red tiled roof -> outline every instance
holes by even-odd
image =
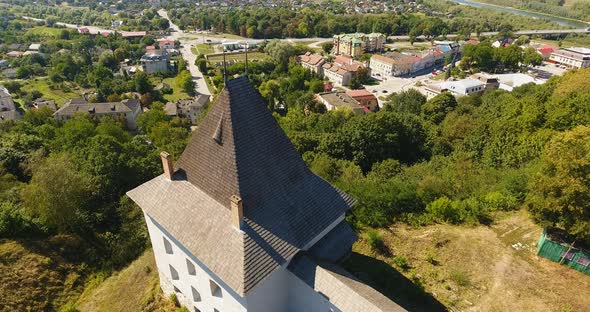
[[[148,33],[145,31],[140,31],[130,32],[122,31],[121,33],[122,37],[126,38],[131,37],[142,37],[146,35]]]
[[[357,97],[366,97],[370,96],[371,97],[375,97],[372,93],[365,89],[361,89],[357,90],[352,90],[346,91],[346,94],[354,98]]]
[[[540,48],[539,47],[538,52],[539,52],[543,54],[548,54],[553,52],[557,50],[557,48],[550,46],[544,46]]]
[[[151,45],[147,46],[146,45],[145,50],[155,50],[156,49],[155,46]]]
[[[467,40],[466,43],[467,44],[473,45],[481,43],[479,42],[481,41],[474,39],[469,39],[471,40]]]

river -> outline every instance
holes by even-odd
[[[582,21],[578,21],[549,15],[516,9],[514,8],[498,6],[494,5],[466,0],[451,0],[457,3],[476,7],[490,9],[498,11],[506,12],[529,17],[549,20],[563,26],[577,28],[588,28],[590,24]]]

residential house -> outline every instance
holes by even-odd
[[[536,49],[537,53],[539,53],[542,57],[544,61],[546,61],[550,59],[552,53],[558,50],[558,48],[552,46],[546,45],[545,45]]]
[[[2,71],[2,76],[9,79],[13,79],[17,78],[17,74],[16,73],[17,69],[15,68],[7,68]]]
[[[174,102],[168,102],[165,106],[165,111],[166,115],[177,117],[175,116],[186,118],[191,120],[192,124],[196,124],[199,116],[201,112],[206,106],[209,101],[210,96],[201,94],[191,99],[185,99]]]
[[[570,48],[562,49],[552,52],[548,62],[550,62],[563,65],[572,68],[585,68],[590,67],[590,48],[578,47],[574,47]]]
[[[180,304],[192,311],[276,312],[289,311],[405,311],[400,307],[338,266],[338,262],[349,255],[356,236],[345,219],[345,214],[354,203],[353,199],[310,171],[270,112],[258,91],[242,76],[226,82],[215,103],[192,137],[187,147],[175,165],[167,152],[160,154],[165,173],[126,193],[144,212],[155,257],[161,287],[166,297],[174,294]]]
[[[121,31],[120,33],[123,38],[143,38],[148,33],[145,31],[132,31],[134,32],[126,31]]]
[[[0,121],[13,120],[20,119],[21,117],[20,113],[16,109],[16,107],[13,101],[12,97],[7,89],[1,86],[0,87]]]
[[[90,34],[90,30],[86,27],[80,27],[82,28],[78,28],[78,32],[81,34]]]
[[[124,22],[121,20],[113,20],[111,23],[111,27],[115,29],[120,28],[123,24]]]
[[[39,53],[40,52],[41,44],[37,43],[34,43],[30,45],[27,50],[28,51]]]
[[[337,85],[344,86],[348,86],[357,73],[360,69],[366,67],[360,62],[354,61],[351,57],[345,56],[340,55],[335,58],[333,63],[324,63],[322,67],[323,76],[332,82]]]
[[[157,41],[158,45],[160,49],[175,49],[175,44],[174,40],[173,40],[162,39]]]
[[[358,102],[362,106],[368,108],[371,112],[375,112],[379,110],[378,101],[377,97],[369,91],[365,89],[358,90],[352,90],[346,91],[346,94]]]
[[[486,84],[478,80],[470,78],[463,79],[454,81],[446,81],[438,83],[428,85],[425,87],[427,98],[431,98],[443,92],[450,92],[456,97],[474,94],[477,93],[483,93],[486,88]]]
[[[23,54],[23,52],[19,51],[11,51],[6,54],[8,57],[17,58],[22,56]]]
[[[169,56],[166,51],[167,50],[153,50],[146,52],[146,54],[141,57],[140,62],[141,62],[143,71],[147,73],[167,73],[169,70]]]
[[[7,60],[0,59],[0,68],[5,68],[9,67],[10,64],[9,63]]]
[[[51,110],[56,111],[58,110],[58,108],[54,100],[50,100],[42,98],[38,98],[31,102],[29,106],[31,108],[40,109],[45,107],[49,107]]]
[[[72,99],[54,113],[54,118],[58,120],[65,121],[72,118],[76,113],[87,113],[93,116],[101,117],[104,116],[111,116],[117,118],[124,119],[128,128],[133,130],[137,128],[136,119],[142,111],[140,103],[138,99],[130,99],[119,102],[95,103],[90,103],[83,99]]]
[[[351,34],[333,35],[333,41],[334,45],[333,50],[334,54],[339,55],[345,55],[353,57],[357,57],[366,52],[377,52],[383,50],[385,42],[385,35],[378,33],[365,34],[363,33],[355,33]]]
[[[372,111],[368,108],[360,105],[360,103],[350,96],[344,92],[324,92],[315,95],[316,100],[321,103],[325,105],[327,110],[346,109],[350,109],[356,114],[362,114]]]
[[[303,55],[299,57],[300,63],[303,67],[315,73],[319,74],[323,74],[323,69],[322,67],[325,62],[325,60],[321,55],[315,54],[310,53],[312,52],[308,52]]]

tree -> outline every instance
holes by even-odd
[[[542,224],[561,227],[580,240],[590,241],[590,126],[579,126],[571,130],[557,134],[545,147],[541,161],[542,170],[529,183],[530,192],[527,198],[527,205],[534,218]]]
[[[543,59],[541,55],[533,48],[527,48],[523,51],[523,55],[522,60],[523,64],[531,66],[538,66],[542,65]]]
[[[389,111],[403,113],[409,113],[413,114],[418,115],[420,114],[422,105],[426,103],[427,99],[424,95],[414,88],[410,88],[410,89],[402,91],[399,93],[393,93],[388,96],[387,97],[383,107],[385,111]]]
[[[89,204],[93,190],[91,177],[78,170],[75,166],[70,156],[64,154],[60,154],[48,158],[33,169],[33,177],[30,183],[21,191],[21,197],[26,210],[33,216],[37,218],[50,229],[62,233],[84,233],[91,217]]]
[[[190,95],[194,95],[195,91],[195,88],[193,80],[191,75],[189,71],[185,70],[183,70],[177,75],[176,79],[176,83],[181,86],[182,90],[186,93]]]
[[[332,50],[334,46],[333,42],[329,41],[321,44],[321,47],[323,51],[327,54],[331,53]]]
[[[425,120],[438,124],[443,121],[446,115],[451,111],[457,106],[457,102],[454,96],[449,92],[443,92],[426,102],[422,107],[422,115]]]
[[[290,44],[286,42],[277,40],[272,40],[265,46],[264,50],[270,57],[273,62],[277,65],[278,70],[285,72],[288,66],[289,58],[293,56],[297,53],[296,49]]]
[[[260,85],[259,90],[260,94],[266,99],[268,104],[271,109],[274,109],[274,107],[276,103],[279,98],[280,92],[279,88],[280,86],[276,80],[267,80]]]
[[[102,53],[99,58],[99,64],[108,68],[113,69],[111,70],[116,69],[117,65],[117,61],[112,51],[108,50]]]
[[[206,75],[208,71],[207,67],[207,63],[206,59],[202,58],[197,58],[195,61],[195,65],[198,67],[199,71]]]
[[[133,77],[132,81],[135,91],[141,94],[150,93],[153,89],[153,87],[151,83],[147,74],[142,71],[138,71]]]

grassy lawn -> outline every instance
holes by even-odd
[[[153,252],[148,250],[126,268],[108,278],[101,283],[93,287],[88,287],[80,297],[76,305],[80,311],[89,311],[94,312],[107,311],[140,311],[144,307],[150,306],[152,311],[175,311],[176,309],[173,304],[164,298],[159,286],[159,280],[154,258]]]
[[[177,83],[175,78],[174,77],[172,78],[165,78],[162,82],[169,84],[173,90],[173,93],[171,94],[164,95],[165,100],[171,102],[176,101],[182,99],[190,98],[190,97],[186,92],[182,91],[182,89]]]
[[[51,28],[46,26],[37,26],[27,30],[27,31],[25,35],[37,35],[49,37],[55,37],[59,36],[62,30],[62,29],[55,28]]]
[[[68,238],[64,237],[60,238],[56,237],[40,241],[32,240],[28,241],[0,240],[0,311],[57,311],[59,307],[80,294],[82,290],[83,279],[80,267],[58,255],[54,254],[60,247],[64,250],[68,250]]]
[[[248,55],[248,59],[249,61],[258,60],[264,60],[268,58],[268,55],[264,53],[260,52],[249,52]],[[226,60],[229,61],[237,60],[240,61],[244,61],[245,57],[244,53],[240,53],[238,54],[226,54]],[[208,60],[211,63],[222,62],[224,57],[220,55],[220,56],[209,57]]]
[[[44,78],[34,78],[36,79],[26,80],[26,84],[23,85],[22,90],[29,92],[36,90],[43,94],[43,98],[48,99],[54,100],[60,108],[64,103],[73,98],[79,98],[80,94],[76,93],[74,89],[69,90],[71,91],[65,92],[60,88],[53,89],[50,87],[48,79]]]
[[[214,53],[214,50],[212,45],[210,44],[198,44],[197,46],[192,48],[193,55],[194,54],[196,55],[201,54],[207,54]]]
[[[586,47],[590,48],[590,36],[586,36],[584,37],[577,37],[567,38],[563,40],[562,41],[562,47],[564,48],[577,47]],[[531,41],[535,43],[544,44],[553,46],[558,47],[559,43],[559,41],[555,40],[539,39],[535,38],[531,40]]]
[[[366,233],[359,234],[361,238],[353,247],[354,254],[343,266],[408,309],[418,311],[436,311],[440,303],[455,311],[585,311],[590,305],[590,297],[579,295],[590,292],[590,276],[542,258],[536,256],[536,243],[543,229],[532,223],[526,211],[517,211],[496,216],[496,222],[490,226],[467,226],[435,225],[417,228],[401,225],[379,230],[385,246],[379,253],[368,246]],[[571,291],[574,284],[576,291]]]
[[[222,33],[213,34],[209,33],[205,34],[206,37],[218,38],[235,39],[248,39],[238,35]]]

